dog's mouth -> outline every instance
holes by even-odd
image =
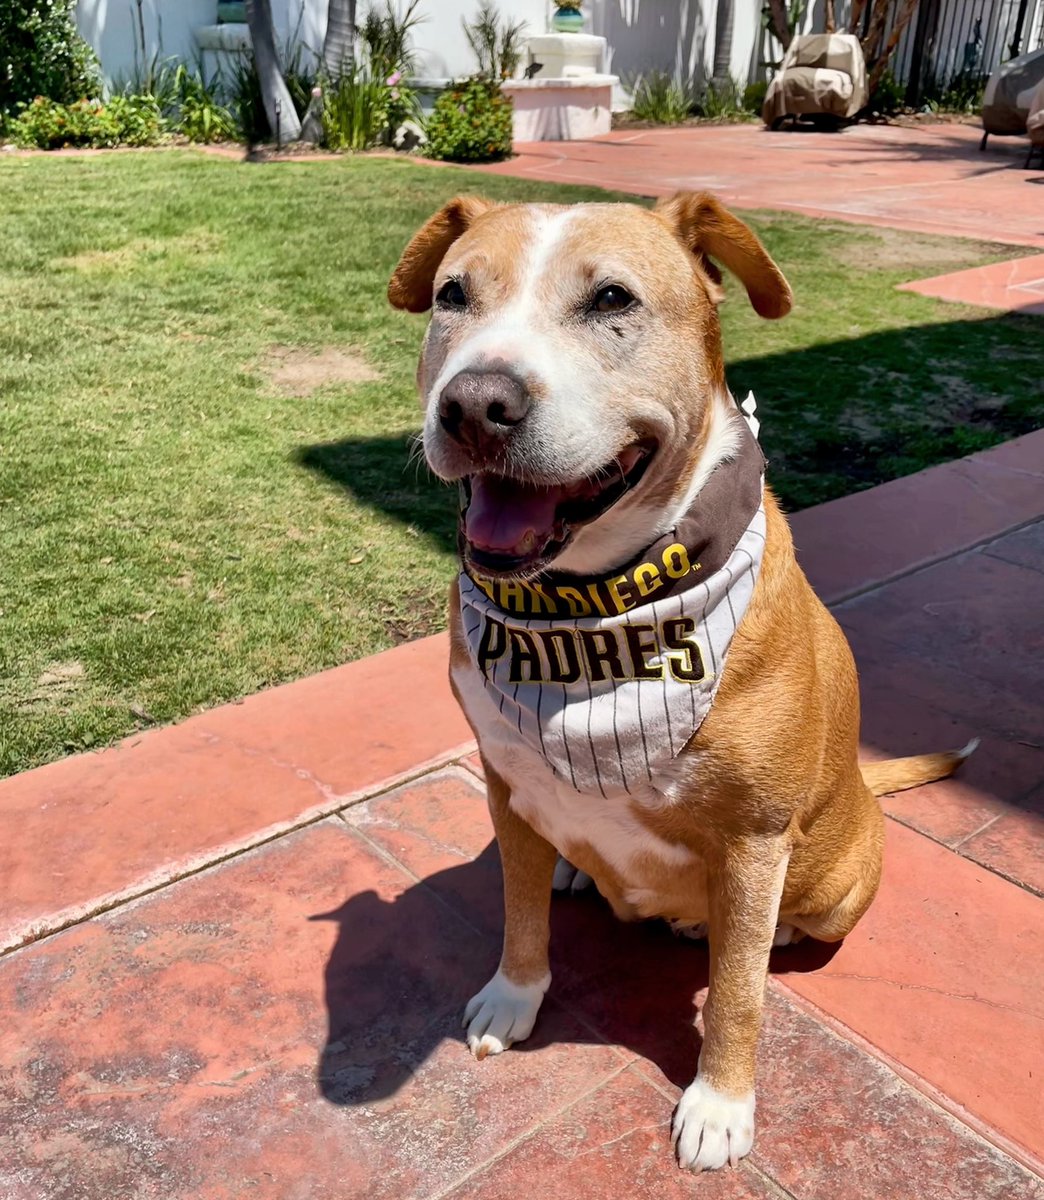
[[[655,442],[643,441],[632,443],[592,475],[571,483],[543,484],[516,481],[491,472],[478,472],[461,480],[461,531],[466,561],[486,574],[504,576],[533,575],[545,567],[564,549],[577,529],[599,518],[639,483],[656,451]]]

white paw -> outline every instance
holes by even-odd
[[[552,885],[554,891],[560,892],[569,891],[576,893],[586,890],[592,885],[592,878],[584,872],[576,868],[563,857],[559,856],[555,866]]]
[[[674,1116],[673,1139],[680,1167],[698,1172],[723,1167],[726,1163],[735,1167],[741,1158],[748,1154],[753,1144],[755,1099],[753,1091],[739,1099],[729,1098],[698,1077],[683,1093]]]
[[[490,981],[468,1002],[462,1024],[467,1027],[467,1041],[472,1054],[481,1061],[488,1054],[499,1054],[514,1043],[526,1039],[532,1031],[545,993],[551,981],[550,973],[540,982],[530,985],[518,985],[511,982],[498,970]]]

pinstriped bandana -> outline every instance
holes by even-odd
[[[524,583],[460,573],[462,623],[472,659],[503,719],[518,730],[521,740],[544,757],[559,780],[584,793],[607,796],[640,789],[689,742],[708,713],[718,687],[731,641],[753,593],[764,550],[766,521],[762,499],[764,460],[751,429],[743,422],[739,452],[715,469],[678,526],[613,575],[594,580],[550,571]]]

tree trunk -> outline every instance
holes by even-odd
[[[849,32],[858,36],[860,35],[860,25],[866,9],[867,0],[853,0],[849,24]]]
[[[279,143],[298,140],[301,132],[300,122],[281,70],[275,40],[270,0],[246,0],[246,13],[266,116],[272,131]]]
[[[866,35],[861,42],[868,69],[877,64],[878,48],[883,37],[884,29],[892,0],[872,0],[872,4],[870,20]]]
[[[788,49],[792,39],[792,35],[789,26],[785,0],[768,0],[772,31],[783,47],[784,52]]]
[[[918,0],[902,0],[902,5],[897,14],[891,33],[883,50],[874,62],[868,77],[868,89],[872,94],[884,73],[891,58],[905,29],[917,8]]]
[[[731,81],[731,63],[734,23],[734,0],[718,0],[715,33],[715,42],[712,75],[712,81],[716,84],[725,84]]]
[[[329,0],[327,25],[322,53],[324,69],[329,79],[336,80],[353,71],[355,58],[356,16],[356,0]]]
[[[824,10],[825,32],[832,35],[836,30],[836,20],[833,0],[824,0]]]

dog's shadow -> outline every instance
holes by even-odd
[[[457,1040],[464,1055],[461,1015],[467,1000],[485,983],[497,965],[503,913],[499,859],[492,841],[477,859],[435,873],[387,901],[373,890],[358,893],[336,910],[310,918],[337,922],[338,934],[324,973],[329,1032],[316,1069],[319,1087],[325,1099],[340,1105],[366,1105],[394,1095],[445,1039]],[[620,923],[593,890],[578,896],[557,896],[552,904],[552,986],[533,1035],[511,1052],[531,1051],[561,1040],[622,1045],[656,1065],[669,1080],[682,1087],[693,1077],[700,1044],[696,1028],[696,996],[708,983],[707,944],[675,937],[663,922]],[[829,961],[837,947],[808,941],[773,952],[772,973],[814,970]]]

